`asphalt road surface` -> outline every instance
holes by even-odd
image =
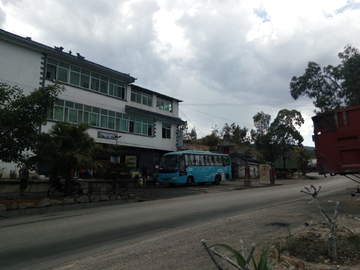
[[[87,258],[91,261],[91,256],[121,247],[132,246],[155,237],[157,238],[174,233],[182,229],[209,223],[215,220],[255,211],[256,210],[301,200],[309,200],[309,198],[299,191],[305,186],[302,182],[296,184],[259,188],[170,199],[118,205],[35,216],[12,219],[0,220],[0,269],[44,269],[61,265],[71,261]],[[354,186],[352,181],[341,178],[334,177],[314,181],[316,186],[322,186],[322,195]]]

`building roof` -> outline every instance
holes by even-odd
[[[179,118],[168,116],[161,114],[153,112],[146,110],[141,109],[127,105],[125,107],[125,112],[131,114],[136,115],[147,118],[154,118],[164,122],[168,122],[171,123],[181,125],[185,124],[185,122]]]
[[[258,163],[260,162],[252,158],[248,157],[246,157],[246,156],[239,153],[231,153],[230,156],[233,157],[238,157],[244,160],[248,160],[249,162]]]
[[[46,54],[50,56],[55,57],[60,60],[66,61],[74,64],[100,73],[112,77],[118,78],[122,81],[128,84],[134,82],[136,79],[128,74],[123,73],[103,66],[84,59],[86,58],[78,53],[74,56],[71,51],[67,52],[63,52],[63,47],[55,47],[53,48],[40,43],[34,41],[29,37],[25,38],[0,29],[0,39],[4,40],[8,42],[42,53]]]
[[[131,84],[130,87],[136,90],[140,90],[146,92],[148,92],[150,94],[154,94],[160,97],[164,97],[168,99],[174,100],[178,102],[183,102],[183,101],[166,95],[162,94],[159,93],[137,85],[133,84]]]

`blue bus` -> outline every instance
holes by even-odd
[[[169,185],[184,184],[190,186],[194,183],[204,184],[205,183],[210,182],[214,184],[219,185],[221,181],[224,181],[232,178],[231,169],[231,160],[228,154],[218,154],[205,151],[198,151],[184,150],[186,151],[169,152],[171,153],[164,154],[160,162],[159,173],[159,183],[162,184],[171,184]]]

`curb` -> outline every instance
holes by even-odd
[[[21,209],[13,210],[9,210],[0,212],[0,222],[2,218],[13,218],[29,216],[38,215],[42,215],[51,214],[59,212],[69,211],[76,210],[92,208],[97,207],[108,206],[138,202],[138,199],[130,199],[126,200],[122,200],[106,201],[97,202],[79,203],[64,205],[51,206],[39,207]]]

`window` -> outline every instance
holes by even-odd
[[[51,80],[56,79],[56,66],[49,64],[47,65],[46,78]]]
[[[80,85],[80,68],[73,66],[71,66],[70,80],[70,84],[72,84],[78,86]]]
[[[139,90],[133,89],[131,91],[131,101],[141,104],[146,105],[151,107],[152,105],[152,94],[147,93]]]
[[[128,129],[128,120],[126,119],[121,119],[120,122],[121,120],[120,125],[120,131],[126,131],[127,133]]]
[[[171,137],[171,124],[169,124],[163,123],[162,126],[162,138],[170,139]]]
[[[131,92],[131,101],[138,103],[142,104],[141,103],[141,91],[139,91],[132,89]]]
[[[159,109],[172,112],[172,101],[169,99],[158,97],[157,98],[157,104],[156,102],[157,109]]]
[[[121,99],[125,99],[125,85],[122,83],[116,80],[110,78],[109,89],[109,95],[121,98]]]
[[[55,106],[54,111],[54,119],[59,121],[63,121],[64,119],[64,108],[59,106]]]
[[[48,108],[47,113],[47,118],[50,119],[60,121],[64,121],[77,124],[86,123],[92,126],[107,129],[124,132],[130,132],[136,134],[147,136],[153,136],[154,131],[154,121],[152,120],[140,117],[130,116],[126,114],[91,106],[59,99],[55,103],[53,108]]]
[[[129,127],[129,131],[130,133],[134,133],[134,121],[130,121],[129,124],[130,124]]]
[[[100,88],[100,85],[99,74],[93,73],[91,73],[91,90],[97,91],[98,92]]]
[[[71,123],[77,123],[78,117],[78,111],[73,109],[69,109],[69,114],[68,121]]]
[[[48,62],[46,67],[45,78],[51,80],[57,80],[64,83],[68,83],[75,86],[91,90],[102,93],[106,95],[113,96],[118,98],[125,99],[126,95],[125,88],[126,90],[126,85],[124,82],[116,80],[100,74],[92,72],[88,70],[63,62],[50,58],[48,58]],[[148,100],[145,102],[149,102]]]
[[[151,107],[152,105],[152,95],[147,93],[143,93],[143,104]]]
[[[63,68],[58,68],[58,71],[57,78],[59,81],[67,83],[68,81],[68,70],[67,70]]]
[[[100,92],[106,94],[108,94],[108,77],[102,76],[101,75],[100,88]]]
[[[153,136],[153,126],[154,125],[148,124],[148,131],[147,135],[149,136]]]

